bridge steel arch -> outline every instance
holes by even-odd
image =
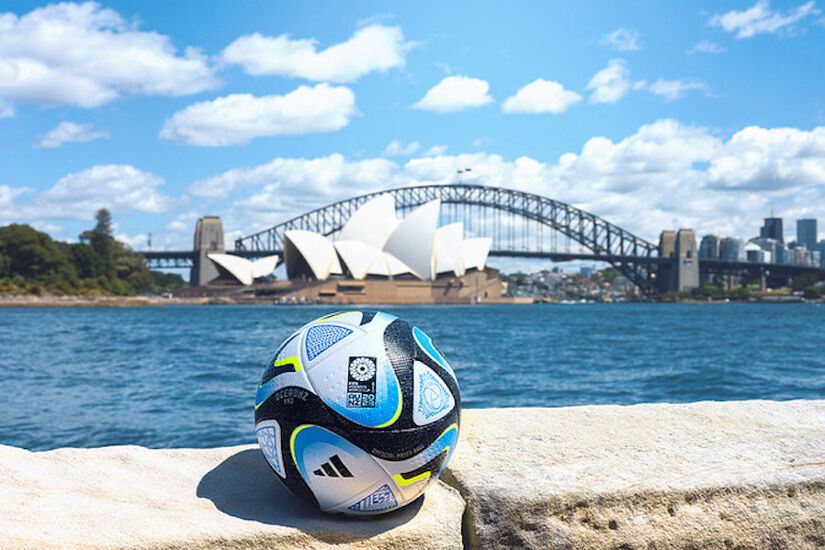
[[[659,262],[657,246],[597,216],[566,203],[535,194],[517,190],[459,183],[455,184],[402,187],[363,195],[340,201],[321,207],[257,233],[237,239],[234,244],[236,252],[246,255],[262,252],[283,251],[284,232],[288,230],[308,230],[328,236],[338,232],[360,206],[379,195],[389,194],[393,196],[397,210],[407,211],[435,199],[440,199],[443,205],[462,205],[494,209],[550,228],[578,243],[592,253],[593,259],[601,259],[616,267],[646,294],[653,292],[653,274]],[[494,250],[490,255],[536,257],[536,253],[526,250]],[[553,258],[564,254],[543,253],[541,257]]]

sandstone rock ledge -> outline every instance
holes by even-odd
[[[353,520],[320,514],[296,502],[275,478],[256,445],[202,450],[192,449],[153,450],[132,446],[89,449],[62,449],[37,453],[0,445],[0,549],[90,548],[174,549],[227,548],[373,548],[396,549],[458,548],[462,546],[461,525],[464,503],[456,491],[439,482],[422,499],[401,510],[370,520]]]
[[[464,538],[469,546],[486,548],[599,549],[641,550],[671,548],[700,549],[825,549],[825,401],[751,402],[706,402],[682,405],[593,406],[550,409],[494,409],[465,411],[459,442],[444,480],[459,489],[468,504]]]
[[[672,548],[698,549],[825,548],[825,400],[821,401],[699,403],[680,405],[595,406],[549,409],[493,409],[464,411],[459,445],[443,479],[459,491],[439,482],[409,508],[371,520],[355,520],[321,515],[296,502],[277,481],[255,446],[208,449],[151,450],[132,446],[35,452],[0,445],[0,549],[41,548],[415,548],[521,548],[646,550]]]

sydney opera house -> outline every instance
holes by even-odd
[[[397,215],[392,195],[384,194],[366,202],[347,221],[334,238],[303,230],[285,231],[283,259],[288,280],[270,284],[257,291],[271,294],[275,301],[285,302],[392,303],[452,303],[494,301],[501,297],[501,283],[494,271],[484,268],[491,245],[491,238],[464,238],[463,223],[438,226],[441,203],[438,199],[425,203],[402,218]],[[252,262],[230,254],[209,253],[208,257],[223,277],[231,276],[237,282],[247,285],[271,274],[282,258],[270,256]]]

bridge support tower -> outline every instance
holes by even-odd
[[[663,231],[660,236],[659,249],[659,257],[664,258],[672,258],[672,263],[660,265],[657,274],[657,288],[659,292],[676,291],[684,292],[699,287],[699,265],[696,240],[694,231],[690,229],[681,229],[677,232],[671,231]]]
[[[216,216],[205,216],[197,221],[194,236],[194,250],[196,254],[193,260],[193,266],[190,273],[190,286],[204,286],[219,275],[217,269],[207,257],[208,252],[225,253],[224,236],[221,219]]]

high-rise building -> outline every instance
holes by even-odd
[[[700,259],[718,259],[720,250],[719,251],[720,239],[718,235],[704,235],[701,241],[698,254]]]
[[[757,244],[753,242],[750,242],[745,245],[746,260],[750,262],[765,263],[766,261],[765,251]]]
[[[777,247],[783,246],[774,239],[764,238],[755,238],[749,241],[759,246],[764,252],[765,262],[770,263],[777,263]]]
[[[764,218],[764,224],[760,229],[760,237],[774,239],[784,244],[783,218],[770,217],[768,218]]]
[[[820,265],[821,267],[825,267],[825,240],[820,240],[815,247],[815,250],[820,252]]]
[[[809,253],[807,249],[804,245],[799,245],[789,250],[790,254],[791,261],[789,263],[800,266],[810,266],[810,257]]]
[[[797,222],[797,242],[804,244],[809,251],[814,250],[817,238],[817,219],[799,219]]]
[[[792,257],[789,248],[782,243],[778,243],[776,247],[775,254],[776,254],[775,258],[774,263],[781,264],[792,264]]]
[[[730,237],[726,237],[720,240],[720,258],[731,261],[746,261],[745,243],[743,240]]]

